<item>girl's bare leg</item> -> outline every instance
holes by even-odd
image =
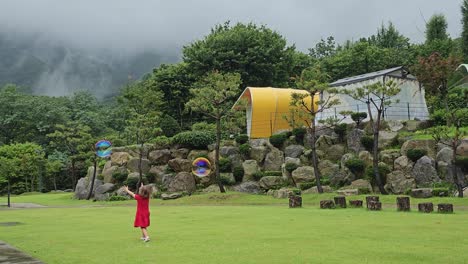
[[[150,237],[148,235],[148,233],[146,228],[141,228],[142,234],[144,238]]]

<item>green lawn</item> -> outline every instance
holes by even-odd
[[[286,199],[275,199],[265,196],[231,193],[227,195],[216,194],[196,195],[173,201],[152,200],[152,225],[149,230],[153,240],[145,244],[139,240],[139,231],[132,227],[134,212],[134,201],[113,203],[77,201],[70,198],[70,194],[47,194],[13,197],[13,202],[34,202],[54,206],[54,208],[0,210],[0,222],[22,222],[16,226],[0,226],[0,239],[5,241],[48,263],[262,263],[468,263],[467,209],[468,199],[448,198],[428,199],[436,203],[441,199],[456,204],[456,213],[451,215],[410,213],[399,213],[390,207],[394,202],[395,196],[381,197],[386,207],[380,212],[369,212],[364,209],[347,209],[325,210],[316,209],[318,201],[334,195],[304,195],[304,209],[288,209]],[[412,199],[413,205],[418,202]]]

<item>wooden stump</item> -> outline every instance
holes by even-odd
[[[346,198],[343,196],[336,196],[338,197],[334,197],[334,203],[335,203],[337,207],[346,208]]]
[[[453,204],[438,204],[438,212],[441,213],[453,213]]]
[[[369,210],[369,203],[373,201],[374,202],[379,202],[379,196],[366,196],[366,205]]]
[[[320,202],[320,208],[323,209],[334,209],[335,207],[335,205],[333,201],[331,200],[323,200],[321,201]]]
[[[349,203],[350,203],[350,207],[356,207],[356,208],[364,206],[363,205],[363,201],[361,200],[350,200]]]
[[[382,208],[382,203],[377,201],[370,201],[367,205],[368,210],[375,211],[380,211]]]
[[[408,197],[397,197],[396,202],[397,200],[397,211],[410,211],[410,198]]]
[[[418,207],[419,212],[428,213],[434,212],[433,211],[433,203],[420,203],[419,202]]]
[[[297,195],[289,195],[289,208],[295,208],[302,207],[302,197]]]

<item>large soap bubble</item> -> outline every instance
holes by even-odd
[[[196,159],[195,159],[192,164],[192,173],[197,176],[200,177],[204,177],[209,175],[211,171],[211,165],[208,159],[201,157]]]
[[[112,151],[111,147],[112,145],[110,141],[106,140],[100,140],[95,144],[96,154],[99,157],[103,157],[101,158],[108,157],[112,154]]]

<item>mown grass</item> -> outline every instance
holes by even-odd
[[[0,238],[47,263],[217,263],[396,263],[465,263],[468,258],[468,238],[465,233],[468,216],[468,212],[461,211],[448,215],[439,214],[399,213],[389,209],[378,212],[369,212],[364,209],[349,209],[321,210],[313,205],[298,209],[288,209],[283,199],[283,206],[192,206],[188,205],[162,206],[156,202],[151,205],[152,224],[149,230],[153,241],[145,244],[139,240],[139,230],[132,228],[135,207],[126,206],[70,208],[17,209],[0,211],[0,222],[22,222],[16,226],[0,226]],[[200,196],[185,198],[186,202]],[[243,196],[234,199],[249,199]],[[180,204],[175,201],[171,204]]]

